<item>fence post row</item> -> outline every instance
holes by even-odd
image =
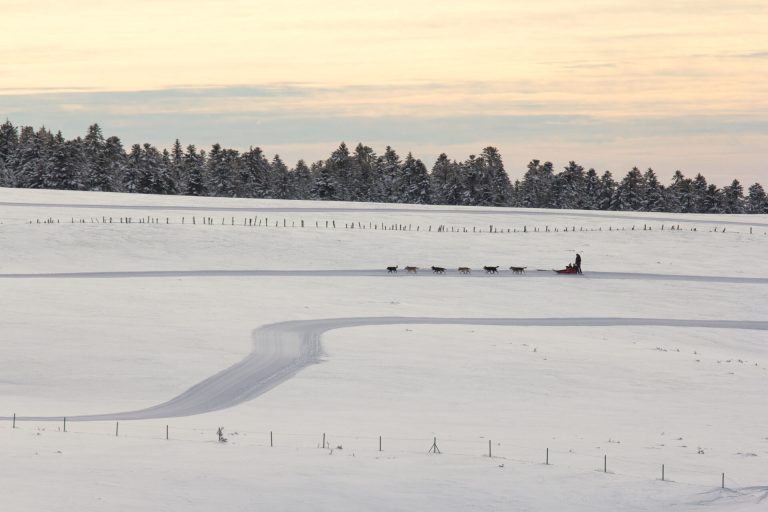
[[[433,442],[427,453],[434,454],[442,454],[437,445],[437,438],[433,436]],[[322,433],[322,448],[330,447],[327,439],[326,433]],[[661,481],[666,481],[665,464],[661,464]],[[382,436],[378,435],[378,451],[382,453],[383,449]],[[492,440],[488,439],[488,457],[492,459]],[[545,465],[550,465],[549,458],[549,448],[547,447],[545,451]],[[603,458],[603,472],[607,474],[607,453]],[[274,447],[274,442],[273,431],[269,431],[269,437],[270,447]],[[725,473],[721,472],[721,488],[725,490]],[[115,436],[119,438],[119,421],[115,421]],[[169,441],[169,425],[166,423],[165,434],[165,439]],[[16,429],[16,413],[13,413],[12,420],[12,428]],[[63,417],[63,431],[66,432],[67,417]]]

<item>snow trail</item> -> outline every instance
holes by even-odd
[[[498,274],[488,275],[480,269],[475,269],[471,274],[465,275],[454,269],[446,269],[445,274],[435,275],[427,267],[423,267],[417,274],[407,274],[402,270],[397,274],[390,274],[384,269],[291,269],[281,270],[258,269],[228,270],[215,269],[201,270],[159,270],[100,272],[71,272],[0,274],[0,279],[26,279],[30,278],[73,279],[157,278],[204,277],[384,277],[389,279],[400,278],[410,279],[422,277],[444,278],[448,276],[465,279],[476,278],[511,278],[518,279],[541,278],[576,279],[679,281],[749,284],[768,284],[768,277],[712,276],[699,275],[588,271],[581,275],[557,275],[550,269],[529,269],[525,275],[516,275],[507,270],[501,269]]]
[[[132,411],[66,417],[72,421],[128,420],[165,418],[201,414],[231,407],[258,397],[291,377],[304,368],[319,361],[322,354],[321,337],[323,333],[337,329],[363,326],[428,324],[435,325],[533,326],[540,327],[611,327],[644,326],[686,328],[768,330],[768,321],[741,321],[684,319],[595,317],[577,318],[450,318],[428,317],[354,317],[288,321],[268,324],[253,331],[253,351],[237,363],[196,384],[181,394],[167,401],[151,407]],[[60,421],[64,414],[56,416],[30,417],[16,417],[17,421]],[[0,417],[0,420],[10,420],[10,417]]]

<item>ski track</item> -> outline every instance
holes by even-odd
[[[460,274],[457,270],[449,269],[443,274],[434,275],[427,266],[415,274],[408,274],[401,270],[398,274],[390,274],[381,269],[367,269],[267,270],[263,269],[239,270],[179,270],[92,272],[24,273],[0,274],[0,279],[110,279],[133,278],[185,278],[208,277],[381,277],[391,279],[401,278],[410,279],[425,277],[437,278],[458,277],[463,279],[480,278],[512,278],[516,279],[547,278],[572,279],[674,281],[744,284],[768,284],[768,277],[709,276],[695,275],[589,271],[581,275],[560,275],[545,269],[530,269],[523,275],[514,274],[507,270],[500,270],[498,274],[488,275],[478,268],[470,275]]]
[[[730,225],[761,227],[768,227],[768,223],[759,222],[694,219],[675,217],[653,217],[634,215],[619,215],[606,213],[578,212],[570,211],[565,213],[561,210],[521,210],[501,209],[452,208],[429,210],[414,208],[370,207],[236,207],[164,205],[133,205],[45,203],[0,202],[0,206],[19,207],[93,209],[118,210],[173,211],[283,213],[343,213],[354,212],[377,213],[456,214],[518,216],[561,216],[621,220],[634,220],[647,222],[660,221],[664,222],[706,224],[715,226]]]
[[[426,324],[433,325],[467,325],[545,327],[616,327],[637,326],[728,329],[768,330],[768,321],[691,320],[681,319],[637,318],[450,318],[425,317],[356,317],[289,321],[265,325],[253,331],[253,351],[239,362],[196,384],[181,394],[163,403],[141,410],[103,414],[67,416],[67,420],[78,421],[126,420],[154,419],[202,414],[231,407],[258,397],[288,379],[307,366],[319,362],[322,351],[320,339],[323,333],[336,329],[365,326]],[[39,421],[59,421],[64,415],[43,417],[17,417],[16,420]],[[10,420],[10,417],[0,417],[0,420]]]

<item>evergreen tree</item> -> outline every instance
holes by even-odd
[[[127,157],[119,137],[113,136],[106,139],[104,146],[104,154],[103,159],[108,168],[106,173],[110,178],[114,191],[124,191],[122,179],[126,172],[126,163]]]
[[[489,146],[484,148],[480,156],[480,174],[481,190],[479,203],[483,205],[496,206],[502,206],[509,205],[511,201],[511,184],[504,167],[501,155],[497,148]]]
[[[585,180],[583,167],[577,164],[573,161],[570,161],[568,166],[553,180],[552,206],[557,208],[570,209],[577,209],[581,208],[585,200],[584,182]]]
[[[111,172],[112,168],[111,163],[106,152],[106,142],[103,136],[101,129],[98,124],[93,124],[88,128],[88,132],[83,141],[83,168],[81,172],[82,176],[83,188],[90,191],[114,191],[116,187],[114,183],[114,176]]]
[[[180,139],[175,139],[170,155],[169,172],[171,179],[174,184],[174,188],[178,191],[182,191],[186,190],[186,179],[184,161],[184,150],[179,140]]]
[[[143,167],[143,161],[142,148],[140,144],[133,144],[127,158],[125,172],[123,176],[123,187],[126,192],[135,193],[140,190],[140,185],[139,183]]]
[[[402,165],[399,187],[401,191],[397,202],[420,204],[429,204],[430,200],[429,175],[425,166],[421,161],[416,159],[409,153]]]
[[[233,197],[235,190],[235,177],[237,173],[235,166],[237,161],[237,152],[233,150],[225,150],[217,143],[212,146],[207,162],[207,173],[209,180],[208,191],[210,195],[221,197]]]
[[[271,164],[271,171],[272,181],[271,188],[273,192],[272,198],[280,199],[289,199],[294,197],[294,193],[293,184],[287,167],[278,155],[275,155]]]
[[[255,148],[251,147],[247,152],[242,155],[241,162],[244,178],[241,186],[245,195],[249,197],[262,198],[273,197],[270,188],[272,182],[271,175],[271,167],[262,150],[258,147]]]
[[[313,181],[310,169],[307,166],[303,160],[299,160],[291,174],[293,179],[294,199],[307,200],[312,198],[312,187]]]
[[[435,204],[461,205],[466,193],[460,166],[456,161],[452,161],[443,153],[438,158],[434,164],[430,178],[431,180],[430,188],[434,205]]]
[[[694,210],[693,199],[691,193],[691,180],[684,177],[683,173],[678,170],[674,173],[672,180],[672,185],[668,188],[667,201],[669,211],[679,213],[689,213]]]
[[[205,155],[202,152],[198,153],[195,145],[189,145],[184,156],[184,175],[186,176],[184,194],[194,196],[200,196],[207,195],[207,183]]]
[[[15,177],[13,171],[13,159],[18,151],[19,141],[18,129],[7,119],[4,124],[0,125],[0,187],[4,187],[15,186]]]
[[[53,135],[43,127],[36,132],[30,127],[22,127],[19,139],[19,150],[14,163],[17,186],[25,188],[45,188],[48,181],[46,177],[47,167],[54,144]]]
[[[768,198],[766,197],[766,193],[760,183],[754,183],[748,190],[748,194],[745,205],[745,213],[757,214],[768,213]]]
[[[705,203],[708,185],[706,179],[702,174],[698,173],[691,183],[690,189],[691,203],[691,212],[700,213],[704,213],[706,210]]]
[[[432,198],[435,204],[450,204],[448,197],[449,196],[448,187],[449,179],[452,172],[451,163],[448,157],[445,153],[441,153],[438,157],[434,164],[430,175]]]
[[[80,183],[78,179],[78,171],[79,167],[78,154],[75,141],[66,141],[59,131],[53,139],[48,151],[46,153],[46,161],[43,167],[42,180],[40,188],[45,188],[65,190],[76,190],[80,188]]]
[[[384,202],[396,202],[398,194],[398,185],[401,162],[399,157],[395,151],[389,146],[387,146],[383,155],[378,158],[377,165],[380,177],[379,181],[380,185],[379,198]]]
[[[724,213],[735,214],[744,213],[744,206],[743,187],[738,180],[734,179],[731,185],[724,187],[723,194],[723,201]]]
[[[603,210],[617,210],[619,206],[615,203],[616,197],[615,191],[616,189],[616,183],[611,172],[606,170],[600,178],[600,188],[598,200],[598,209]]]
[[[141,149],[135,156],[139,158],[135,161],[137,174],[136,187],[136,193],[153,194],[167,194],[171,186],[170,174],[162,155],[157,148],[146,142]]]
[[[474,155],[470,155],[468,159],[460,165],[459,170],[463,185],[463,194],[460,204],[468,206],[475,206],[481,204],[483,187],[483,162]]]
[[[659,182],[653,169],[649,168],[643,175],[641,209],[648,212],[660,212],[665,210],[664,192],[662,186]]]
[[[642,208],[643,192],[643,176],[637,167],[633,167],[618,186],[615,193],[616,198],[615,207],[621,211],[637,211]]]
[[[549,206],[552,202],[552,191],[554,179],[553,167],[551,162],[546,162],[542,165],[539,160],[532,160],[528,165],[527,170],[523,178],[520,189],[521,206],[531,208],[541,208]]]
[[[338,196],[338,185],[336,178],[327,162],[319,163],[313,164],[313,170],[316,171],[317,177],[315,180],[313,191],[313,196],[321,200],[335,200]]]
[[[334,200],[350,200],[351,196],[353,163],[348,148],[343,141],[326,162],[326,171],[330,176],[334,184],[332,188],[331,196],[326,199]],[[331,189],[326,190],[331,192]]]
[[[323,175],[323,170],[325,167],[325,160],[319,160],[310,164],[310,175],[312,180],[311,199],[322,199],[320,196],[319,184]]]
[[[352,200],[359,201],[379,201],[382,199],[377,195],[381,189],[380,185],[377,181],[378,175],[376,167],[377,159],[376,155],[372,148],[359,143],[356,147],[351,162],[352,167],[351,176],[350,193]]]
[[[600,196],[601,186],[600,179],[594,169],[590,168],[587,172],[584,179],[584,190],[582,202],[582,208],[589,210],[595,210],[600,208]]]
[[[722,192],[714,184],[710,184],[707,189],[704,204],[705,213],[723,213],[723,199]]]

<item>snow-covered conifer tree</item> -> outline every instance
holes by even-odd
[[[186,195],[199,196],[207,195],[207,182],[205,156],[202,152],[199,153],[194,145],[189,145],[184,156],[184,163],[185,187],[184,192]]]
[[[723,188],[723,201],[724,213],[736,214],[740,213],[744,213],[744,206],[743,187],[737,179],[734,179],[730,185]]]
[[[660,212],[665,210],[664,191],[653,169],[649,168],[643,175],[641,195],[642,193],[641,206],[641,210],[651,212]]]
[[[600,191],[601,187],[599,178],[596,172],[592,167],[585,173],[583,191],[581,203],[584,209],[593,210],[599,209]]]
[[[523,207],[537,208],[548,207],[552,202],[552,191],[554,180],[554,175],[552,163],[548,162],[541,164],[539,160],[532,160],[528,165],[520,187],[520,200]]]
[[[409,153],[402,165],[400,173],[400,180],[398,186],[400,190],[399,198],[399,202],[421,204],[429,204],[430,200],[430,189],[429,176],[425,165],[419,160],[415,159],[411,153]]]
[[[299,160],[291,173],[293,183],[294,199],[306,200],[311,199],[312,188],[313,182],[310,170],[305,163],[304,160]]]
[[[745,209],[746,213],[759,214],[764,213],[768,213],[768,198],[766,197],[766,193],[760,183],[756,183],[749,187],[745,205]]]

